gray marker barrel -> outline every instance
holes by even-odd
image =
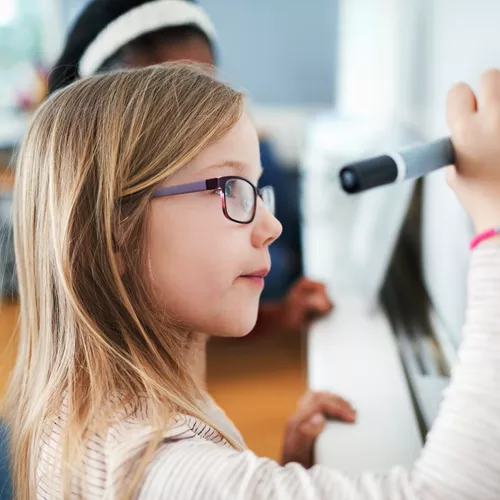
[[[443,138],[432,142],[422,144],[384,155],[355,162],[347,165],[341,169],[339,175],[342,188],[348,193],[355,193],[392,183],[420,177],[440,168],[455,163],[453,144],[449,138]]]

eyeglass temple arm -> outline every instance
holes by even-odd
[[[167,187],[161,187],[156,189],[153,193],[151,197],[155,198],[197,192],[199,192],[208,190],[217,189],[218,185],[217,179],[210,179],[208,180],[198,181],[190,183]]]

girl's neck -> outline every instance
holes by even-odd
[[[206,383],[206,357],[208,336],[201,334],[197,334],[191,353],[190,365],[191,364],[195,380],[202,391],[206,392],[207,388]]]

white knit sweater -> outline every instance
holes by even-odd
[[[164,440],[149,464],[138,496],[140,500],[170,499],[175,500],[261,500],[265,499],[296,500],[381,500],[500,500],[500,244],[489,243],[475,250],[471,262],[467,316],[459,358],[437,420],[414,467],[408,471],[398,466],[384,475],[377,475],[369,472],[353,477],[320,465],[307,470],[294,463],[283,467],[273,461],[258,457],[250,451],[235,451],[211,427],[191,417],[181,416],[164,436]],[[136,453],[143,449],[152,431],[148,425],[147,408],[143,409],[111,429],[103,436],[89,440],[83,476],[75,477],[74,498],[96,498],[117,499],[125,477],[133,472]],[[52,494],[53,478],[48,475],[48,465],[57,460],[58,430],[56,425],[43,444],[39,474],[38,499],[56,498]],[[220,410],[209,401],[207,411],[226,431],[243,444],[239,433]]]

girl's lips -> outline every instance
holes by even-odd
[[[264,278],[269,274],[270,270],[269,268],[265,268],[252,272],[248,274],[243,275],[239,276],[244,279],[259,286],[262,287],[264,286]]]
[[[259,276],[251,275],[244,275],[240,277],[263,288],[264,284],[264,278]]]
[[[264,278],[269,274],[270,270],[270,268],[263,268],[258,270],[250,272],[246,274],[242,275],[242,277],[255,277]]]

